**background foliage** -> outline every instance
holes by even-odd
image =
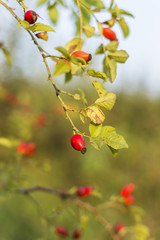
[[[107,117],[107,123],[113,122],[119,131],[123,132],[126,139],[129,145],[129,149],[121,151],[115,159],[107,148],[102,148],[101,154],[87,144],[88,150],[87,154],[82,155],[72,149],[70,145],[70,139],[71,135],[69,123],[66,122],[63,112],[52,92],[52,87],[48,84],[43,85],[31,84],[22,79],[11,81],[6,81],[2,83],[1,92],[1,119],[0,130],[1,136],[12,139],[13,135],[17,140],[34,141],[38,147],[34,157],[23,159],[21,165],[21,177],[20,186],[27,187],[38,184],[68,190],[74,186],[79,187],[88,184],[92,185],[103,195],[102,202],[107,199],[112,195],[118,194],[122,186],[129,182],[134,182],[137,187],[135,193],[136,203],[148,212],[144,214],[143,220],[151,229],[152,234],[158,237],[160,236],[158,220],[160,216],[158,210],[160,197],[159,192],[159,186],[160,178],[158,173],[159,169],[159,143],[160,133],[159,120],[160,114],[159,107],[160,99],[151,100],[139,92],[132,95],[128,95],[123,92],[119,94],[117,103],[110,113]],[[44,233],[47,227],[43,215],[50,216],[51,224],[48,228],[50,229],[50,234],[54,233],[54,224],[62,224],[69,227],[76,226],[80,224],[78,219],[73,212],[77,210],[72,205],[62,201],[58,197],[40,193],[35,193],[34,197],[40,204],[43,210],[39,219],[39,210],[35,206],[35,200],[29,197],[6,193],[2,191],[0,201],[0,207],[1,211],[0,224],[1,235],[3,239],[21,239],[22,234],[24,239],[38,239],[44,237]],[[0,146],[1,187],[9,180],[10,174],[16,177],[17,166],[14,155],[15,149]],[[103,228],[96,223],[92,215],[91,215],[88,221],[87,227],[84,233],[84,239],[97,238],[106,239],[106,233]],[[107,210],[106,217],[112,222],[123,221],[126,225],[132,224],[132,220],[124,213],[119,214],[116,210]],[[5,101],[5,96],[6,91],[11,91],[17,98],[18,103],[14,105]],[[46,121],[43,126],[35,126],[35,119],[40,112],[46,115]],[[100,200],[90,196],[90,200],[94,205]],[[85,213],[82,211],[81,215],[84,217]],[[10,182],[11,186],[15,182]]]

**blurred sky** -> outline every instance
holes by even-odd
[[[115,82],[111,87],[119,89],[126,87],[130,90],[133,90],[143,86],[144,91],[148,91],[152,96],[159,95],[160,91],[160,60],[159,62],[160,50],[159,42],[160,36],[159,18],[160,4],[160,0],[154,0],[150,1],[142,0],[134,0],[130,1],[126,0],[118,0],[114,2],[117,3],[119,7],[132,13],[135,17],[134,19],[129,17],[125,18],[130,28],[130,34],[125,40],[118,24],[112,28],[116,31],[119,41],[119,50],[123,49],[127,51],[130,57],[125,64],[118,64],[118,76]],[[7,47],[6,37],[10,34],[8,41],[10,41],[15,48],[16,58],[13,65],[17,64],[20,69],[25,65],[24,73],[27,77],[34,78],[38,75],[46,74],[44,65],[35,47],[27,33],[20,27],[15,31],[16,22],[12,16],[8,14],[4,7],[0,6],[0,42],[4,42]],[[74,37],[74,24],[70,12],[65,11],[60,8],[61,11],[58,23],[54,28],[57,33],[49,33],[49,39],[48,43],[44,42],[40,39],[40,44],[49,52],[56,54],[54,47],[59,46],[65,46],[66,43]],[[37,20],[46,24],[51,24],[46,11],[45,4],[38,8],[36,6],[36,0],[27,0],[23,2],[31,9],[34,9],[43,19]],[[101,41],[96,38],[91,38],[86,41],[83,50],[91,53],[95,52],[96,48],[100,45]],[[93,65],[97,70],[101,70],[102,57],[100,56],[93,59]],[[109,20],[110,14],[96,15],[101,20]],[[9,0],[8,3],[11,7],[16,7],[18,6],[15,0]],[[19,11],[15,10],[19,17],[23,19],[23,11]],[[107,7],[111,1],[103,0]],[[3,58],[2,52],[0,55],[0,63],[2,62]],[[107,44],[109,40],[104,39],[105,43]],[[68,0],[67,3],[73,2],[72,0]],[[90,24],[95,25],[94,20]]]

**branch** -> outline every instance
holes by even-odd
[[[53,79],[52,76],[48,63],[46,59],[46,57],[44,53],[45,52],[39,45],[37,41],[33,35],[30,30],[28,30],[24,29],[28,32],[32,39],[34,43],[37,47],[42,57],[47,70],[48,76],[48,78],[51,82],[56,92],[56,95],[61,103],[61,105],[62,105],[66,115],[66,117],[70,122],[72,126],[72,129],[78,133],[79,132],[80,132],[76,127],[74,124],[67,111],[67,108],[64,102],[60,96],[59,95],[61,91],[57,88]],[[11,8],[6,4],[2,1],[0,0],[0,4],[2,4],[13,16],[20,24],[21,26],[21,19],[13,12],[12,8]]]
[[[47,193],[54,194],[59,196],[63,199],[70,198],[72,199],[76,197],[74,196],[76,195],[72,194],[62,191],[60,191],[56,189],[50,188],[39,186],[33,186],[35,187],[27,188],[23,189],[23,188],[16,189],[15,193],[16,191],[16,193],[25,194],[29,194],[34,192],[38,192],[38,191]]]
[[[112,237],[113,240],[116,240],[115,235],[113,231],[113,227],[112,224],[111,224],[98,212],[97,208],[93,206],[86,202],[81,201],[80,199],[76,198],[74,201],[76,205],[78,205],[80,207],[85,209],[93,214],[96,218],[99,223],[109,232],[111,237]]]

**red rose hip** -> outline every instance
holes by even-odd
[[[24,20],[30,23],[30,24],[34,24],[37,20],[37,19],[39,16],[35,11],[31,10],[30,10],[26,12],[24,16]]]
[[[27,144],[25,142],[21,142],[18,146],[17,148],[17,152],[21,155],[25,155],[27,150]]]
[[[63,237],[67,237],[68,235],[68,231],[66,230],[67,229],[61,226],[57,226],[56,229],[55,229],[57,234],[63,236]]]
[[[82,234],[80,230],[75,230],[73,234],[73,238],[76,239],[80,238]]]
[[[115,227],[115,232],[117,233],[122,230],[125,226],[123,223],[117,223]]]
[[[134,191],[135,187],[136,186],[132,183],[128,183],[130,184],[125,185],[121,190],[120,194],[121,196],[126,198],[126,197],[130,196],[133,191]]]
[[[71,139],[71,144],[73,148],[79,151],[81,151],[81,152],[83,155],[86,151],[87,150],[85,146],[85,142],[82,136],[78,134],[76,134],[72,136]]]
[[[83,197],[84,197],[91,194],[93,191],[93,187],[91,186],[85,186],[87,187],[82,187],[78,188],[76,193],[77,193],[78,196]]]
[[[28,143],[26,153],[27,156],[29,157],[33,156],[36,148],[36,145],[33,143]]]
[[[130,195],[124,199],[124,203],[127,205],[132,205],[135,201],[134,197]]]
[[[104,37],[105,37],[110,40],[113,41],[118,41],[117,37],[115,33],[112,29],[108,27],[109,28],[103,28],[103,33]]]
[[[72,53],[73,56],[83,58],[86,62],[91,60],[92,59],[92,55],[83,51],[76,51]]]

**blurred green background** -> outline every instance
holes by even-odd
[[[141,91],[129,95],[125,92],[118,93],[116,105],[111,111],[107,113],[106,124],[116,127],[118,133],[124,136],[129,145],[128,149],[119,151],[117,156],[114,158],[108,148],[104,147],[100,152],[96,150],[86,141],[87,149],[87,153],[83,155],[71,147],[70,140],[72,134],[72,130],[71,126],[64,116],[63,110],[56,97],[52,85],[44,79],[39,80],[39,84],[29,82],[21,77],[14,79],[7,79],[1,77],[0,100],[1,117],[0,118],[0,136],[20,141],[35,142],[37,147],[35,155],[31,158],[25,158],[21,159],[20,173],[18,177],[16,147],[8,148],[0,145],[0,182],[1,186],[0,203],[0,229],[1,235],[0,239],[11,240],[25,239],[54,239],[59,238],[54,235],[54,226],[59,225],[63,225],[71,229],[80,228],[80,216],[85,217],[85,211],[78,211],[72,202],[68,200],[63,202],[59,197],[43,193],[36,193],[32,194],[33,198],[28,196],[19,195],[2,189],[6,183],[13,188],[17,178],[20,187],[30,187],[36,185],[51,187],[62,190],[70,190],[73,186],[78,187],[87,185],[91,185],[103,195],[102,199],[91,197],[85,198],[95,204],[101,203],[109,199],[110,195],[118,195],[122,186],[130,182],[135,183],[136,187],[134,195],[136,199],[136,204],[143,208],[145,212],[143,219],[145,224],[151,229],[152,235],[159,239],[160,235],[159,224],[160,215],[159,210],[160,193],[159,189],[160,183],[159,165],[160,153],[159,149],[160,137],[160,126],[159,122],[160,116],[160,98],[152,99],[143,95]],[[83,238],[86,239],[106,239],[106,230],[90,216]],[[127,225],[132,223],[126,214],[117,210],[108,210],[105,215],[110,223],[123,222]],[[85,93],[87,98],[94,98],[94,89],[82,87],[84,82],[80,84]],[[83,126],[79,119],[79,116],[75,113],[70,115],[81,130]],[[62,87],[71,92],[75,92],[70,83]],[[67,104],[73,105],[70,98],[63,97]]]

